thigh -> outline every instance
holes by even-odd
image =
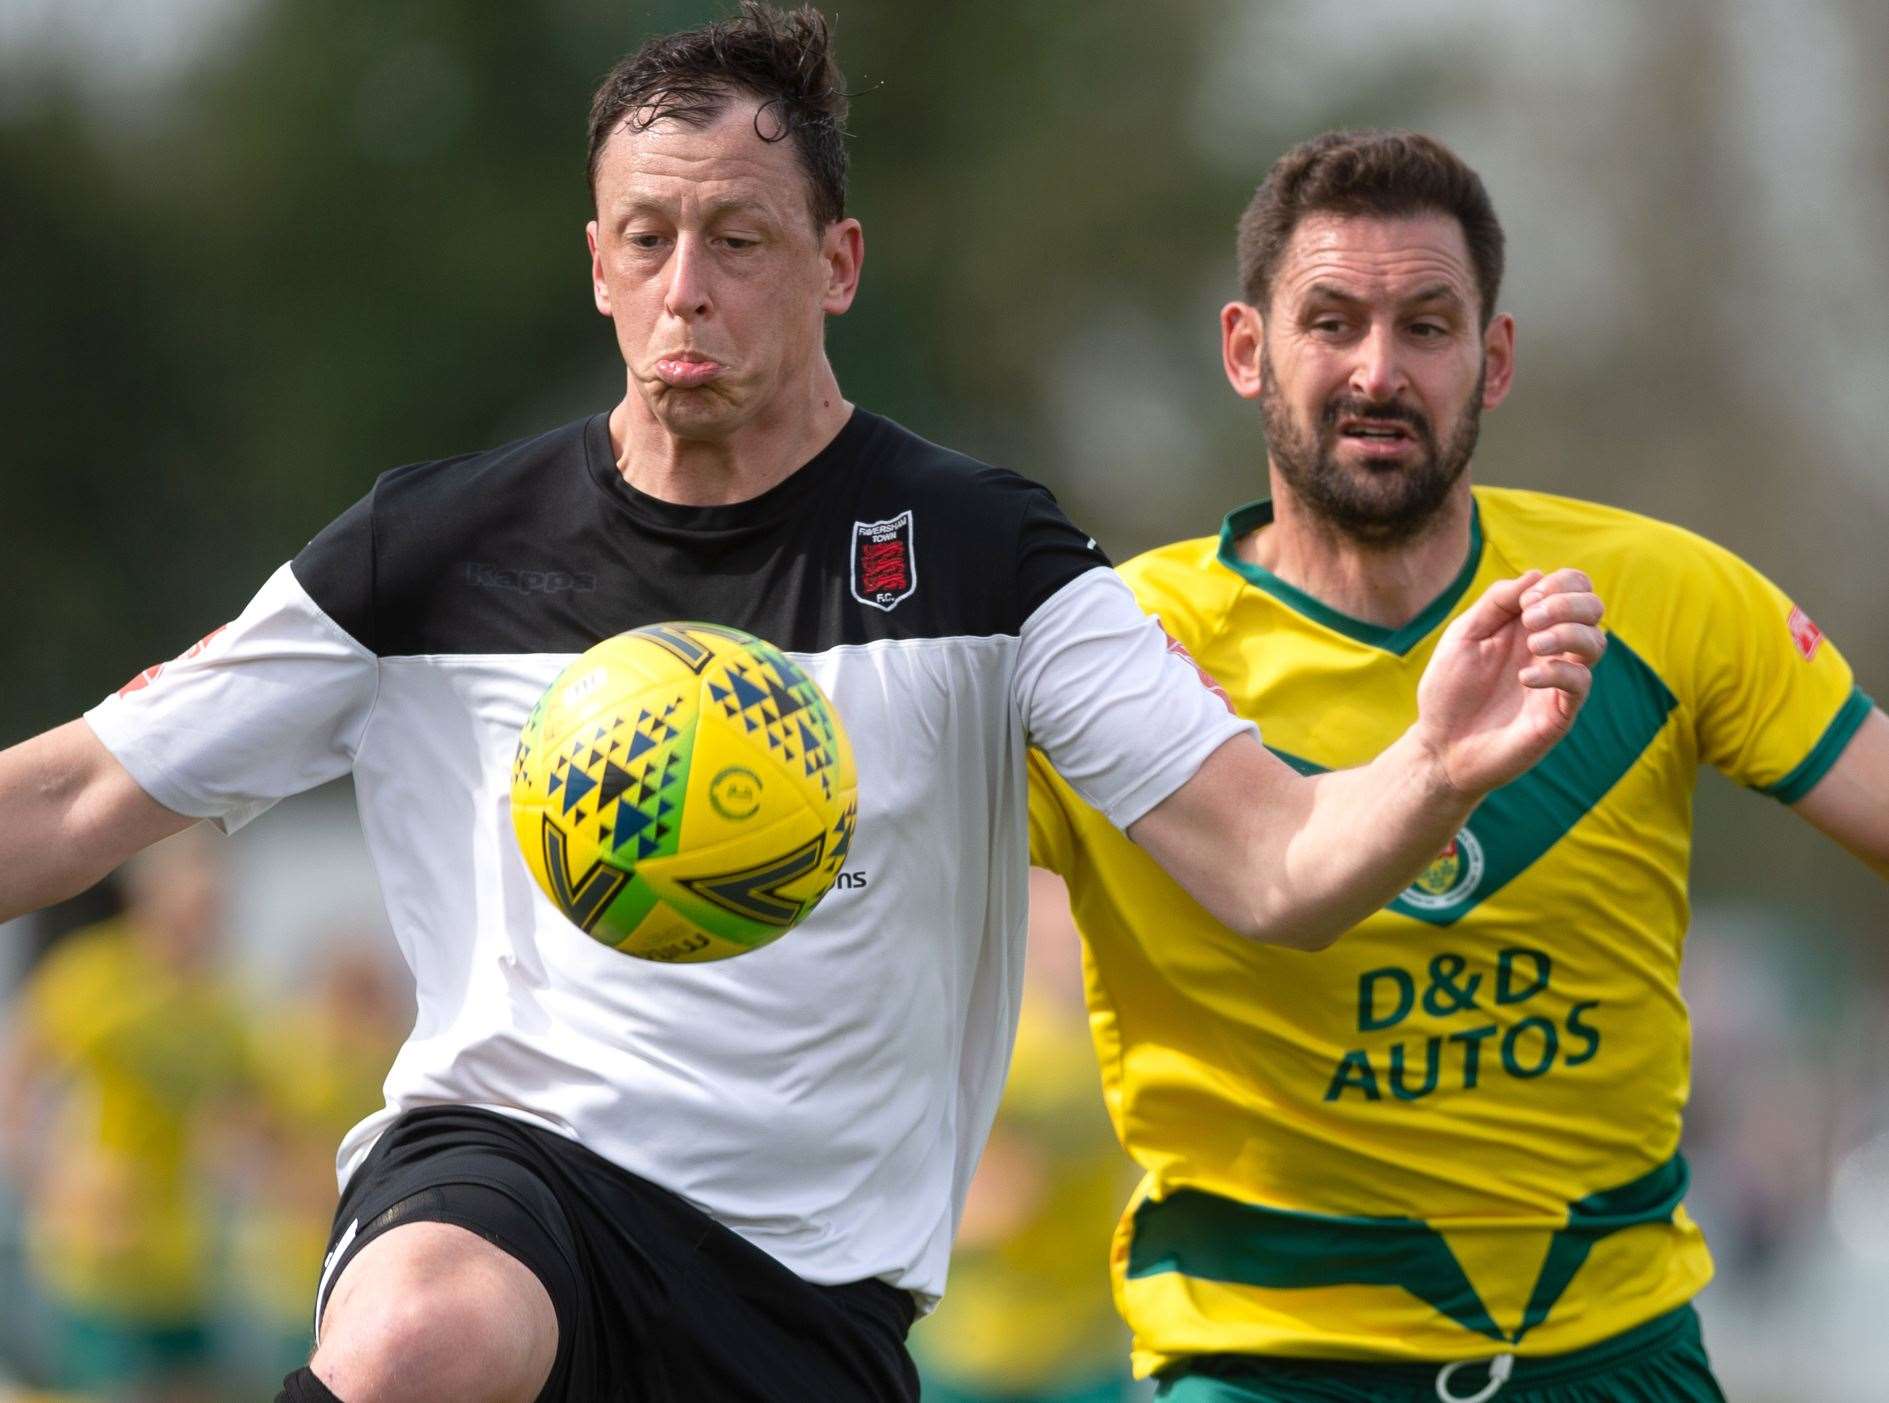
[[[814,1286],[685,1201],[550,1131],[471,1108],[434,1108],[401,1116],[381,1139],[344,1192],[320,1300],[333,1296],[333,1282],[374,1239],[405,1222],[444,1222],[467,1228],[530,1268],[553,1301],[559,1349],[542,1399],[595,1403],[916,1403],[919,1385],[903,1341],[913,1313],[909,1295],[875,1282],[836,1287]],[[470,1195],[484,1198],[476,1215],[460,1207]]]
[[[447,1360],[481,1361],[496,1351],[496,1366],[532,1372],[541,1387],[523,1397],[589,1398],[589,1381],[574,1377],[574,1342],[582,1340],[586,1301],[567,1216],[551,1184],[555,1179],[512,1125],[495,1116],[444,1108],[405,1115],[391,1126],[345,1186],[316,1295],[317,1374],[328,1380],[328,1368],[365,1349],[388,1353],[388,1329],[409,1331],[407,1352],[417,1355],[448,1346]],[[480,1328],[462,1333],[446,1316],[469,1318]]]

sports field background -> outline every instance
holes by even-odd
[[[1875,56],[1889,51],[1889,9],[1852,0],[1514,0],[1330,4],[1200,0],[915,4],[847,0],[836,25],[854,95],[852,209],[867,229],[863,294],[828,339],[846,393],[930,436],[1043,479],[1118,558],[1168,538],[1212,532],[1224,510],[1262,490],[1257,414],[1223,385],[1213,318],[1232,290],[1232,225],[1254,182],[1283,147],[1331,124],[1408,125],[1440,134],[1483,172],[1510,235],[1505,306],[1519,319],[1517,390],[1484,425],[1478,479],[1593,497],[1675,520],[1726,543],[1781,582],[1846,652],[1866,689],[1889,698],[1889,620],[1882,609],[1889,475],[1881,408],[1889,357],[1889,98]],[[0,589],[0,744],[61,721],[234,614],[263,577],[392,464],[490,445],[606,406],[622,389],[610,328],[590,308],[582,238],[584,109],[597,76],[641,36],[721,12],[708,3],[229,0],[0,0]],[[1723,1275],[1702,1301],[1709,1343],[1738,1399],[1879,1398],[1889,1360],[1889,894],[1787,814],[1712,777],[1701,788],[1690,977],[1699,1032],[1689,1155]],[[345,795],[329,791],[280,807],[237,838],[231,969],[258,1000],[281,992],[336,934],[380,921]],[[18,972],[31,932],[0,933],[0,989]]]

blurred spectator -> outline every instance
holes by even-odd
[[[1683,1147],[1696,1172],[1689,1206],[1712,1242],[1719,1276],[1700,1298],[1700,1311],[1727,1394],[1743,1403],[1850,1403],[1883,1398],[1888,1367],[1878,1328],[1889,1300],[1889,1061],[1889,993],[1880,952],[1854,936],[1877,936],[1881,928],[1833,926],[1813,904],[1704,904],[1697,910],[1688,946],[1685,991],[1693,1012],[1695,1081]]]
[[[1079,941],[1057,878],[1032,870],[1031,924],[1021,1020],[1004,1100],[969,1193],[954,1249],[946,1301],[911,1336],[928,1403],[1118,1403],[1131,1395],[1126,1362],[1127,1337],[1112,1304],[1107,1269],[1109,1236],[1136,1175],[1113,1135],[1102,1103],[1084,1009]]]
[[[226,1297],[242,1325],[232,1332],[244,1342],[237,1371],[267,1385],[306,1362],[313,1342],[310,1310],[337,1196],[335,1152],[346,1131],[382,1104],[381,1084],[412,1020],[411,992],[386,958],[354,934],[343,934],[315,952],[290,998],[265,1012],[253,1028],[259,1095],[244,1193],[232,1221]]]
[[[1709,931],[1696,919],[1683,982],[1692,1016],[1695,1060],[1700,1070],[1687,1111],[1685,1150],[1695,1167],[1692,1213],[1709,1228],[1716,1266],[1749,1289],[1764,1290],[1821,1216],[1834,1150],[1838,1096],[1826,1039],[1843,1010],[1844,982],[1796,979],[1793,969],[1806,963],[1811,932],[1786,926],[1788,941],[1767,928],[1763,912],[1708,914],[1718,923]]]
[[[23,968],[30,968],[67,934],[121,917],[125,908],[118,874],[113,874],[70,898],[33,914],[26,922],[27,928],[20,953],[24,958]]]
[[[0,1133],[23,1205],[28,1262],[51,1315],[47,1365],[54,1384],[113,1397],[158,1400],[202,1397],[212,1344],[209,1318],[215,1232],[201,1194],[195,1149],[200,1120],[227,1107],[245,1077],[246,1049],[239,1007],[216,969],[224,922],[225,876],[213,835],[200,827],[153,847],[125,869],[125,914],[63,938],[27,977],[5,1026],[7,1045],[0,1059]]]

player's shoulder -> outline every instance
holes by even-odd
[[[1481,487],[1475,489],[1483,533],[1517,568],[1579,566],[1603,589],[1610,580],[1630,578],[1638,584],[1654,578],[1672,581],[1706,580],[1744,564],[1733,552],[1687,527],[1617,506],[1525,489]]]
[[[596,517],[594,480],[611,467],[603,414],[489,449],[407,464],[381,473],[371,489],[312,539],[291,561],[293,577],[319,608],[363,646],[377,652],[418,645],[405,623],[441,594],[473,594],[490,604],[494,590],[517,590],[525,582],[572,577],[572,543]]]
[[[1079,578],[1111,563],[1096,541],[1071,523],[1048,488],[1023,474],[937,444],[886,418],[857,412],[858,493],[854,501],[854,578],[864,548],[897,552],[899,538],[914,555],[918,574],[945,588],[931,593],[932,603],[914,612],[914,626],[932,607],[945,609],[931,624],[959,632],[1017,634],[1040,606]]]
[[[592,440],[600,431],[601,416],[592,416],[491,448],[409,463],[385,471],[376,479],[371,495],[376,515],[392,515],[404,526],[431,526],[432,530],[465,521],[467,513],[505,515],[542,510],[550,500],[580,490]]]
[[[1138,597],[1155,598],[1170,596],[1195,597],[1223,592],[1230,587],[1231,575],[1218,567],[1219,537],[1199,537],[1180,540],[1139,553],[1121,564],[1118,571]]]
[[[914,502],[958,520],[969,530],[988,529],[998,524],[1014,525],[1017,514],[1032,500],[1054,500],[1045,486],[1022,474],[936,442],[887,417],[859,409],[854,412],[859,422],[858,451],[866,470],[864,478],[868,491]]]
[[[1135,555],[1117,568],[1143,610],[1159,617],[1170,635],[1192,648],[1203,647],[1219,621],[1224,619],[1240,591],[1241,580],[1219,562],[1219,537],[1187,538]]]
[[[1792,607],[1762,572],[1727,548],[1683,526],[1618,507],[1537,492],[1477,488],[1484,535],[1505,573],[1572,566],[1585,570],[1605,605],[1607,630],[1669,681],[1683,675],[1697,657],[1703,640],[1731,638],[1756,618],[1773,616],[1783,629]]]
[[[298,577],[315,557],[340,555],[351,561],[384,560],[389,552],[404,558],[457,550],[469,538],[540,518],[568,519],[584,493],[589,458],[595,456],[594,440],[604,432],[600,415],[489,449],[410,463],[381,472],[367,492],[329,525],[297,560]]]

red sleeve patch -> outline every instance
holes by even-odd
[[[1795,647],[1806,661],[1812,660],[1824,641],[1824,633],[1801,607],[1793,606],[1787,621]]]
[[[146,687],[159,676],[165,664],[157,664],[143,670],[119,689],[117,695],[122,698],[130,695]]]
[[[116,694],[120,697],[127,696],[149,686],[162,672],[167,664],[161,663],[145,669],[124,685]],[[177,661],[187,660],[199,656],[217,636],[227,628],[226,624],[215,629],[191,646]]]
[[[1185,661],[1192,667],[1204,687],[1220,699],[1230,713],[1237,713],[1229,694],[1214,678],[1201,667],[1186,648],[1162,626],[1162,631],[1167,641],[1167,651]]]

